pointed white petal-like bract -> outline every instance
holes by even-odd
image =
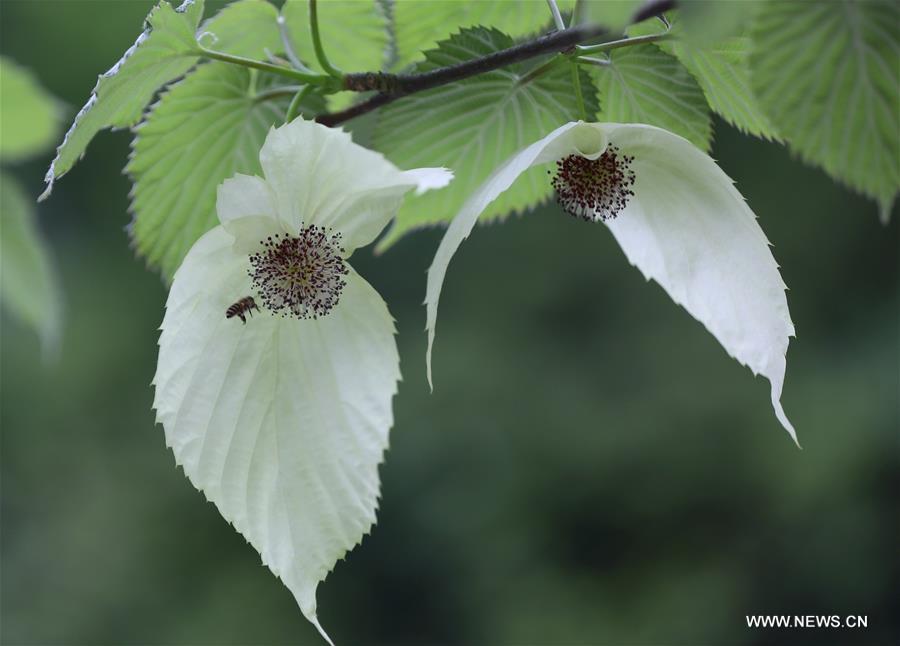
[[[428,343],[426,355],[427,374],[429,383],[433,388],[431,364],[432,348],[435,334],[438,303],[443,282],[450,261],[461,243],[470,234],[483,210],[501,194],[510,187],[520,174],[532,166],[553,161],[576,151],[588,158],[595,159],[605,150],[607,143],[601,131],[581,122],[572,122],[558,128],[543,138],[519,152],[495,170],[491,175],[469,198],[451,222],[440,244],[428,273],[426,299]]]
[[[680,304],[707,328],[733,358],[770,381],[772,403],[777,417],[796,443],[796,435],[780,404],[789,338],[794,335],[782,279],[767,240],[754,215],[730,179],[710,157],[683,138],[656,127],[628,124],[605,124],[608,139],[634,159],[635,195],[618,217],[606,223],[630,261],[649,279],[656,280],[676,303]]]
[[[225,319],[226,307],[250,293],[246,256],[235,252],[233,236],[218,226],[198,240],[175,275],[162,328],[154,405],[170,446],[190,479],[261,554],[264,562],[292,591],[304,615],[320,629],[316,616],[315,589],[345,552],[355,546],[374,524],[379,488],[378,467],[387,446],[392,419],[391,401],[400,377],[393,322],[382,299],[368,283],[351,271],[337,307],[318,320],[298,320],[255,311],[244,326],[237,318]]]
[[[568,123],[509,159],[469,198],[446,232],[429,271],[426,297],[428,342],[427,361],[428,377],[431,382],[431,350],[434,338],[438,301],[447,266],[460,243],[469,235],[483,209],[509,187],[521,173],[532,166],[556,161],[572,153],[596,159],[610,142],[633,159],[632,168],[636,176],[635,195],[618,217],[606,223],[631,262],[648,278],[657,281],[673,299],[706,326],[732,357],[770,380],[775,415],[796,442],[796,435],[780,404],[788,342],[794,331],[788,311],[784,285],[765,237],[751,211],[729,177],[707,155],[682,138],[655,127],[637,124],[585,123]]]
[[[401,171],[380,154],[355,144],[348,133],[298,118],[288,124],[271,130],[260,152],[260,160],[266,180],[275,195],[277,214],[287,232],[296,232],[301,225],[318,225],[341,233],[343,246],[348,255],[355,249],[372,242],[396,214],[405,193],[414,188],[418,192],[442,187],[452,179],[452,173],[443,168],[429,168]]]

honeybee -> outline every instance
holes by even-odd
[[[252,309],[260,310],[253,297],[248,296],[239,300],[227,308],[226,313],[226,318],[232,318],[236,316],[240,318],[243,324],[246,324],[245,314],[249,314],[252,316]]]

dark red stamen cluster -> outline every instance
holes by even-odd
[[[620,155],[617,147],[609,145],[604,153],[594,161],[578,155],[571,155],[562,159],[557,162],[557,172],[551,183],[557,194],[557,200],[564,210],[575,217],[590,221],[606,220],[616,217],[627,205],[634,193],[632,189],[635,181],[635,173],[629,168],[635,157]]]
[[[302,319],[315,318],[326,315],[337,304],[349,270],[341,255],[345,251],[340,246],[340,234],[330,235],[326,229],[313,225],[301,228],[298,237],[277,234],[262,241],[263,250],[250,256],[250,269],[248,273],[264,307],[273,312]]]

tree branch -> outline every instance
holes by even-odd
[[[595,25],[584,25],[551,33],[521,44],[461,63],[417,74],[353,73],[344,75],[344,89],[355,91],[374,91],[379,92],[365,101],[342,111],[319,115],[315,120],[327,126],[334,126],[386,105],[404,96],[468,78],[518,62],[548,54],[565,52],[581,42],[597,38],[610,32],[607,28]],[[632,23],[639,22],[675,8],[676,0],[650,0],[632,16]]]

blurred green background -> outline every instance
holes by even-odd
[[[899,640],[898,494],[900,487],[898,212],[888,227],[878,224],[875,206],[794,159],[779,145],[746,138],[718,122],[714,154],[756,211],[782,269],[798,337],[790,346],[784,404],[805,449],[799,452],[776,421],[768,400],[768,385],[732,360],[706,331],[628,264],[606,229],[578,222],[550,207],[477,230],[456,257],[445,284],[435,362],[436,392],[429,395],[424,374],[424,274],[441,234],[435,230],[412,234],[381,258],[359,251],[353,265],[379,289],[397,319],[404,380],[395,401],[396,423],[385,465],[379,525],[319,589],[319,619],[340,644],[896,644]],[[130,135],[103,134],[38,212],[64,283],[66,322],[60,361],[45,365],[35,334],[4,317],[2,328],[2,584],[0,610],[2,644],[320,644],[287,590],[261,565],[259,557],[176,468],[149,406],[165,287],[130,251],[126,234],[128,181],[122,174]],[[0,52],[31,68],[74,115],[96,80],[133,40],[151,3],[0,0]],[[750,630],[745,614],[868,614],[867,630]],[[13,170],[32,194],[39,194],[48,156]]]

